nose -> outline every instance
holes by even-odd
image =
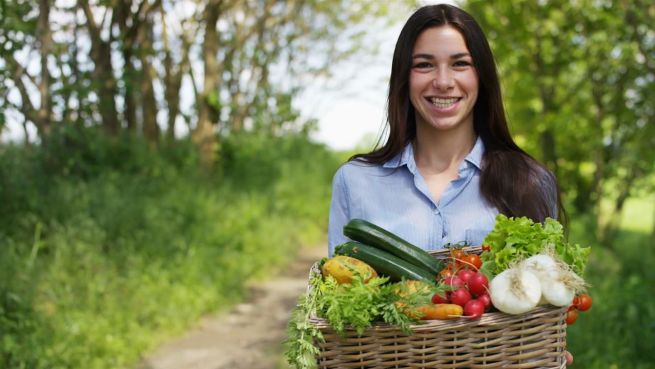
[[[440,90],[448,90],[454,86],[454,82],[451,73],[448,69],[441,68],[437,68],[434,73],[435,73],[433,80],[433,87]]]

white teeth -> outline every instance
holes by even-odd
[[[442,98],[432,97],[431,100],[432,104],[440,108],[446,108],[452,105],[458,101],[460,99],[456,98]]]

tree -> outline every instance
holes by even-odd
[[[3,86],[9,79],[20,95],[20,102],[8,100],[9,89],[3,88],[1,101],[6,104],[17,109],[24,116],[25,120],[33,122],[42,137],[47,137],[52,127],[52,112],[51,75],[48,66],[48,59],[53,48],[53,43],[49,20],[50,12],[50,3],[46,0],[39,0],[38,3],[18,3],[8,6],[3,4],[4,26],[0,34],[2,42],[2,58],[7,67],[2,74]],[[25,62],[20,62],[20,56],[16,55],[22,52],[22,58],[30,59],[33,54],[39,61],[39,73],[28,72]],[[35,17],[30,11],[33,5],[40,11]],[[13,28],[17,32],[8,32]],[[32,92],[36,90],[36,95]]]
[[[155,144],[161,137],[160,126],[167,128],[169,138],[175,138],[175,125],[180,117],[186,121],[205,163],[213,162],[220,136],[244,130],[261,130],[274,135],[302,129],[303,125],[293,101],[311,76],[326,75],[339,61],[370,49],[360,42],[366,30],[352,27],[389,14],[387,5],[373,0],[275,0],[81,0],[71,3],[48,0],[20,0],[2,9],[3,14],[10,14],[0,37],[3,46],[0,58],[10,72],[2,72],[2,81],[7,82],[0,91],[0,100],[14,118],[21,117],[27,126],[33,124],[38,127],[40,139],[45,141],[50,130],[56,124],[76,124],[102,127],[113,136],[125,130],[143,135]],[[193,106],[181,105],[181,92],[193,91]],[[32,64],[38,58],[41,69],[36,73]],[[29,11],[39,7],[39,14]]]
[[[467,7],[480,22],[487,33],[495,52],[504,85],[508,112],[514,132],[530,151],[536,153],[558,176],[569,203],[576,214],[592,213],[598,219],[597,236],[610,245],[626,199],[652,180],[654,153],[650,148],[653,144],[652,103],[655,75],[652,69],[653,44],[645,41],[653,32],[655,6],[625,1],[583,1],[573,2],[560,0],[544,2],[522,1],[468,2]],[[609,220],[603,217],[602,205],[610,201]]]

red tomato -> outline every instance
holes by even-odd
[[[436,278],[439,280],[445,280],[445,279],[453,276],[454,274],[452,270],[448,267],[441,270],[438,277]]]
[[[569,311],[568,309],[566,316],[566,320],[565,320],[567,325],[571,325],[575,323],[578,317],[578,313],[577,309],[570,309]]]
[[[471,254],[464,256],[462,259],[465,265],[469,266],[468,267],[476,269],[476,270],[480,268],[482,264],[482,262],[479,256],[475,254]]]
[[[592,305],[592,301],[591,297],[587,294],[583,293],[575,297],[573,301],[573,305],[579,310],[584,312],[590,309]]]
[[[468,301],[464,307],[464,315],[472,319],[479,319],[483,315],[485,308],[483,302],[476,299],[471,299],[473,300]]]
[[[461,249],[452,249],[451,252],[451,256],[455,259],[461,259],[466,253]]]
[[[465,258],[466,254],[462,249],[452,249],[450,254],[451,254],[452,265],[458,269],[463,265],[463,258]]]
[[[451,303],[464,307],[471,299],[472,297],[469,291],[465,288],[459,288],[451,293],[450,295],[450,299]]]
[[[481,295],[487,292],[488,288],[488,279],[484,274],[480,272],[476,272],[469,280],[468,285],[469,291],[473,294],[477,296]]]

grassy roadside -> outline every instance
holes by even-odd
[[[273,138],[255,135],[234,137],[222,143],[220,165],[210,177],[200,172],[192,146],[183,144],[154,151],[138,140],[107,141],[91,132],[66,133],[58,144],[40,149],[3,148],[0,152],[0,195],[6,210],[0,220],[0,368],[79,368],[92,369],[129,367],[141,354],[171,335],[180,332],[206,312],[220,310],[239,300],[247,279],[264,278],[291,258],[300,245],[315,242],[323,237],[329,198],[329,183],[338,163],[331,152],[300,137]]]

